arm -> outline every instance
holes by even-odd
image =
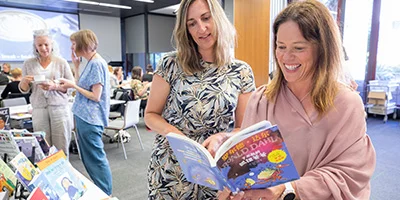
[[[138,90],[138,95],[141,96],[142,96],[146,93],[147,93],[148,88],[151,86],[151,83],[146,83],[148,84],[143,84],[143,86],[141,90],[139,92]]]
[[[60,85],[61,83],[62,87],[66,89],[71,88],[75,88],[76,90],[87,98],[96,102],[98,102],[100,101],[101,93],[102,95],[103,86],[101,83],[97,83],[91,86],[91,89],[92,91],[87,90],[77,85],[74,81],[62,78],[60,80]]]
[[[9,93],[10,88],[9,90],[10,87],[8,83],[7,85],[3,91],[1,95],[2,99],[6,99]]]
[[[25,94],[29,93],[29,92],[31,88],[31,81],[33,81],[33,76],[29,75],[27,75],[27,61],[25,61],[22,68],[22,75],[23,77],[20,82],[18,86],[21,92],[21,93]]]
[[[161,115],[166,103],[168,96],[170,92],[170,86],[162,77],[158,75],[154,75],[153,83],[155,83],[153,87],[151,87],[150,96],[149,96],[145,112],[145,116],[144,118],[146,125],[154,131],[161,135],[165,135],[170,132],[174,132],[183,135],[183,133],[175,127],[168,123]]]

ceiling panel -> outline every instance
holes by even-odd
[[[102,3],[116,4],[128,6],[132,7],[132,9],[125,9],[113,8],[95,5],[90,5],[71,2],[67,2],[62,0],[0,0],[0,6],[24,8],[50,11],[61,12],[81,13],[98,15],[119,17],[124,18],[128,17],[142,14],[146,12],[146,11],[151,12],[154,10],[158,10],[166,7],[180,3],[180,0],[154,0],[154,3],[148,3],[140,2],[132,0],[90,0],[95,1]],[[167,12],[163,14],[170,14]]]

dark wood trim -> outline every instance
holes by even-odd
[[[176,16],[175,15],[171,15],[158,13],[152,13],[151,11],[147,14],[151,15],[160,16],[167,17],[176,18]]]
[[[338,18],[338,20],[337,18],[339,26],[339,27],[341,34],[342,39],[343,41],[344,29],[345,18],[346,6],[346,0],[338,0],[338,11],[337,9],[338,15],[337,14]]]
[[[145,41],[145,66],[140,66],[144,69],[150,62],[149,45],[149,22],[148,18],[149,18],[148,6],[146,5],[145,5],[144,22]]]
[[[372,19],[370,36],[369,45],[369,55],[368,59],[367,72],[365,77],[365,81],[367,84],[369,80],[375,80],[376,66],[377,59],[378,43],[379,40],[380,20],[381,0],[374,0],[373,5]]]

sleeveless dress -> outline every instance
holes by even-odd
[[[199,61],[204,68],[202,71],[189,75],[185,74],[179,64],[176,63],[176,53],[168,53],[160,62],[155,73],[161,76],[170,86],[170,91],[163,111],[162,116],[168,123],[178,128],[183,133],[190,138],[200,143],[213,134],[220,132],[225,132],[234,126],[234,114],[236,109],[239,94],[251,92],[255,90],[253,73],[249,65],[244,62],[235,59],[230,65],[219,67],[201,60]],[[148,169],[149,193],[148,199],[215,199],[217,191],[195,184],[191,183],[186,180],[167,140],[164,136],[157,134],[155,139]]]

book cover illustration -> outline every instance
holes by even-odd
[[[0,176],[1,174],[4,178],[5,183],[1,185],[6,186],[6,188],[8,188],[10,194],[15,190],[17,179],[14,175],[14,173],[6,163],[1,159],[0,160]],[[0,187],[0,189],[2,188],[4,187]]]
[[[11,160],[13,158],[20,152],[18,146],[14,140],[12,134],[7,130],[0,130],[0,155],[1,159],[4,159],[5,156],[7,156],[7,162]]]
[[[43,184],[47,186],[47,189],[42,188],[42,190],[52,191],[62,200],[75,200],[80,198],[84,193],[87,189],[87,187],[84,183],[79,177],[70,163],[66,160],[66,156],[61,149],[60,151],[54,154],[42,161],[38,163],[38,167],[42,170],[40,177],[37,178],[40,180],[34,180],[32,184],[41,187],[40,184]]]
[[[35,163],[36,163],[45,158],[45,155],[40,146],[39,142],[38,142],[36,137],[30,136],[27,136],[23,137],[14,137],[15,142],[16,142],[19,147],[21,152],[22,152]]]
[[[22,137],[31,136],[36,137],[37,140],[42,150],[45,155],[48,155],[49,149],[50,147],[48,143],[45,139],[45,137],[46,133],[41,131],[35,132],[32,133],[25,129],[20,129],[22,130],[11,130],[11,134],[12,133],[14,137]]]
[[[34,189],[30,194],[27,199],[28,200],[49,200],[42,190],[38,187]],[[51,200],[53,200],[52,198]]]
[[[53,189],[52,185],[44,174],[44,173],[41,172],[33,178],[29,185],[29,187],[38,188],[42,189],[41,190],[48,199],[53,200],[59,200],[60,198],[57,194],[55,190]]]
[[[181,167],[186,179],[191,182],[219,190],[223,190],[224,186],[228,187],[231,191],[236,192],[240,190],[262,188],[266,188],[298,179],[299,177],[293,162],[288,152],[282,137],[277,126],[271,126],[269,122],[263,121],[245,129],[237,133],[225,142],[218,150],[214,159],[202,145],[184,136],[173,133],[167,134],[168,141]]]
[[[176,157],[185,176],[188,181],[219,190],[223,190],[223,187],[229,184],[219,171],[212,157],[208,152],[203,152],[207,150],[198,143],[188,138],[187,139],[183,137],[178,139],[168,134],[167,136],[169,144],[172,148]]]
[[[39,172],[28,159],[25,155],[24,153],[20,152],[18,155],[13,158],[10,162],[15,168],[16,170],[15,175],[20,182],[30,191],[31,191],[35,188],[29,187],[28,186],[29,184],[35,175],[37,175]]]
[[[221,173],[238,188],[242,190],[247,189],[257,189],[270,187],[295,180],[299,178],[297,171],[291,158],[281,135],[277,126],[275,125],[266,130],[263,130],[241,141],[236,144],[223,154],[221,158],[217,162],[217,166],[221,169]]]
[[[2,130],[6,128],[8,128],[9,130],[10,124],[10,120],[9,122],[10,116],[9,108],[0,108],[0,130]]]

